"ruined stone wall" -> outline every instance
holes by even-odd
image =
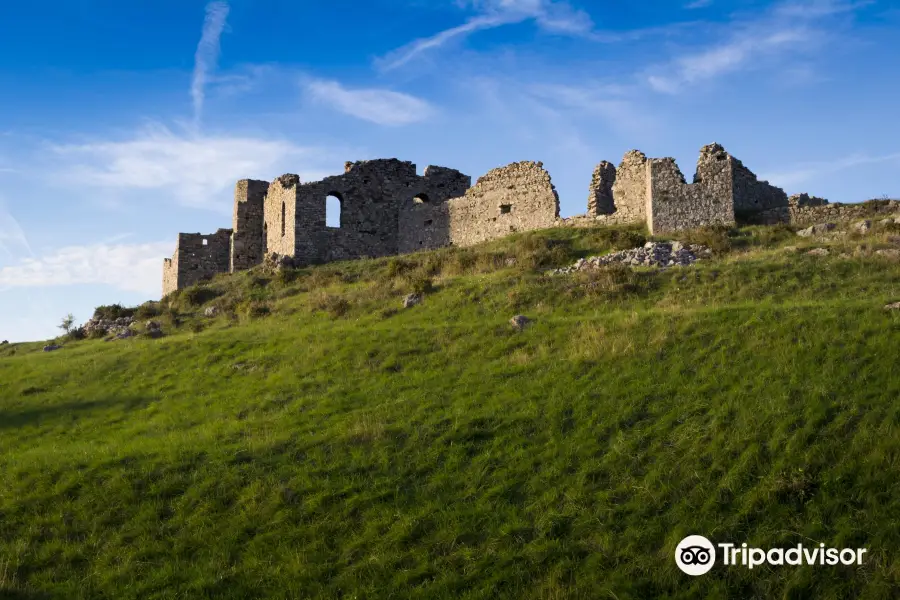
[[[265,198],[270,184],[264,181],[243,179],[236,183],[234,198],[230,271],[234,271],[247,269],[261,263],[263,259],[265,245],[263,224],[264,220]]]
[[[445,200],[463,195],[471,182],[471,178],[453,169],[429,165],[422,176],[417,175],[415,164],[394,158],[345,163],[345,173],[301,185],[297,176],[281,177],[270,186],[266,202],[268,251],[293,256],[299,264],[313,264],[355,258],[384,256],[445,245],[449,239]],[[341,206],[339,227],[328,227],[326,221],[327,196],[336,196]],[[287,233],[281,237],[280,220],[281,203],[286,203]]]
[[[178,249],[176,244],[176,250],[171,258],[164,258],[163,271],[162,295],[163,297],[179,289],[178,284]]]
[[[614,217],[608,220],[612,223],[621,223],[644,222],[647,218],[647,208],[649,189],[649,179],[648,160],[645,154],[635,149],[626,153],[616,172],[615,182],[613,186],[613,194],[615,210]]]
[[[232,229],[219,229],[213,234],[197,234],[179,233],[175,253],[171,259],[164,259],[163,276],[163,296],[173,291],[193,285],[210,278],[219,273],[229,272],[230,268],[231,242]]]
[[[615,166],[606,160],[598,164],[593,173],[589,193],[587,212],[590,215],[613,214],[616,209],[614,201],[613,187],[615,183],[617,174]]]
[[[264,254],[276,253],[283,256],[293,256],[295,252],[295,241],[298,189],[301,185],[299,176],[295,174],[286,174],[277,178],[269,185],[264,204]],[[324,206],[322,219],[324,225]]]
[[[803,194],[791,197],[789,207],[780,207],[759,213],[753,223],[772,225],[782,223],[803,226],[829,222],[834,222],[870,218],[878,218],[882,216],[896,216],[900,209],[900,200],[891,200],[884,202],[867,202],[855,204],[829,203],[821,198],[811,197]]]
[[[399,231],[398,241],[399,245],[399,254],[439,248],[450,244],[450,210],[447,202],[418,202],[410,199],[407,205],[401,208],[398,225]]]
[[[648,203],[648,230],[654,235],[712,225],[734,225],[734,208],[731,195],[731,166],[729,160],[719,160],[704,163],[702,154],[698,167],[697,183],[688,184],[673,158],[653,159],[649,161],[650,199]]]
[[[786,193],[780,188],[771,185],[766,181],[759,181],[754,173],[747,169],[739,159],[728,156],[732,164],[733,193],[735,213],[739,215],[763,211],[778,207],[788,206],[788,198]]]
[[[422,177],[418,183],[421,187],[421,191],[417,191],[413,195],[425,194],[425,202],[432,204],[444,202],[452,198],[462,197],[471,186],[472,181],[470,176],[450,168],[430,165],[425,168]]]
[[[450,242],[455,245],[467,246],[494,239],[516,232],[552,227],[556,224],[559,213],[559,199],[550,177],[540,162],[523,161],[492,170],[478,180],[475,186],[469,189],[463,197],[449,200]]]

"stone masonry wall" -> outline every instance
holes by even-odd
[[[220,229],[214,234],[197,234],[179,233],[175,252],[172,259],[164,259],[163,296],[173,291],[193,285],[210,278],[219,273],[227,273],[230,269],[230,253],[232,229]]]
[[[475,186],[469,189],[463,197],[449,200],[450,241],[453,245],[468,246],[487,240],[499,238],[514,232],[553,227],[559,216],[559,199],[549,174],[540,162],[523,161],[492,170],[478,180]]]
[[[645,154],[635,149],[625,154],[622,161],[616,171],[616,176],[613,193],[615,212],[611,222],[622,223],[645,222],[647,217],[647,206],[649,190],[649,179],[648,160]]]
[[[758,212],[788,205],[788,197],[782,189],[771,185],[766,181],[759,181],[756,175],[746,168],[741,161],[729,155],[729,159],[732,164],[732,183],[735,213],[739,215]]]
[[[789,206],[771,209],[758,214],[752,222],[770,225],[784,223],[801,226],[811,225],[820,223],[870,218],[877,218],[882,215],[895,216],[900,210],[900,200],[891,200],[884,202],[867,202],[855,204],[829,203],[821,198],[811,197],[805,194],[791,196]]]
[[[265,254],[276,253],[283,256],[293,256],[295,251],[296,211],[297,207],[298,189],[301,185],[299,176],[295,174],[286,174],[277,178],[269,185],[268,190],[264,203],[264,237],[265,241],[264,250]]]
[[[606,160],[598,164],[593,173],[589,193],[587,211],[589,215],[595,215],[610,214],[614,213],[616,209],[614,201],[613,188],[617,175],[615,166]]]
[[[723,160],[704,164],[702,155],[699,164],[697,183],[688,184],[673,158],[653,159],[649,161],[650,197],[648,204],[648,230],[654,235],[680,230],[712,225],[734,225],[734,208],[731,195],[731,170],[729,161]]]
[[[264,181],[244,179],[237,182],[235,189],[233,215],[233,231],[231,249],[231,261],[230,268],[232,272],[250,268],[262,262],[266,240],[264,240],[264,210],[265,198],[270,184]]]

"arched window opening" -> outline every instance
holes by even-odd
[[[281,236],[284,237],[286,232],[286,203],[283,201],[281,209]]]
[[[341,228],[342,198],[336,193],[333,192],[326,197],[326,227]]]
[[[413,198],[413,202],[417,204],[427,204],[429,203],[429,199],[427,195],[423,193],[417,195]]]

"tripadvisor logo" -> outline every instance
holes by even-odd
[[[801,544],[790,548],[775,548],[767,550],[751,547],[745,542],[739,546],[733,543],[720,543],[715,545],[705,537],[697,535],[690,535],[683,539],[675,549],[675,559],[677,566],[685,573],[692,576],[698,576],[709,572],[716,563],[717,546],[721,557],[720,564],[727,566],[741,566],[750,569],[763,565],[780,566],[820,565],[824,566],[847,565],[861,565],[867,549],[863,548],[826,548],[824,542],[811,548],[805,547]]]

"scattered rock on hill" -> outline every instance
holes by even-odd
[[[208,306],[204,311],[204,315],[205,317],[209,317],[211,318],[216,316],[219,314],[219,310],[217,307],[213,306]]]
[[[423,299],[422,295],[417,293],[411,293],[404,298],[403,303],[403,308],[410,308],[414,306],[418,305],[422,303]]]
[[[156,321],[150,321],[145,322],[145,327],[146,335],[153,339],[157,338],[162,337],[163,333],[161,329],[161,325]]]
[[[520,331],[524,329],[532,320],[523,315],[515,315],[510,319],[510,323],[514,329]]]
[[[893,249],[881,249],[876,251],[875,254],[886,258],[895,259],[900,259],[900,250],[891,248]]]
[[[811,237],[824,234],[833,230],[837,227],[835,223],[821,223],[796,232],[798,236],[805,237]]]
[[[572,266],[553,270],[552,274],[563,274],[592,269],[611,264],[623,264],[633,266],[650,266],[662,268],[673,266],[688,266],[694,264],[698,259],[711,257],[712,253],[710,249],[704,246],[695,244],[686,245],[677,242],[647,242],[643,247],[620,251],[602,256],[596,256],[585,259],[580,259]]]
[[[900,302],[894,302],[896,303],[891,303],[884,306],[885,311],[886,310],[900,310]]]
[[[857,223],[853,226],[854,231],[861,233],[865,233],[871,230],[872,226],[872,222],[869,220],[864,220]]]
[[[817,256],[825,256],[829,255],[829,250],[825,248],[814,248],[807,252],[808,255]]]
[[[42,347],[44,352],[49,352],[57,350],[61,348],[61,346],[53,344]]]

